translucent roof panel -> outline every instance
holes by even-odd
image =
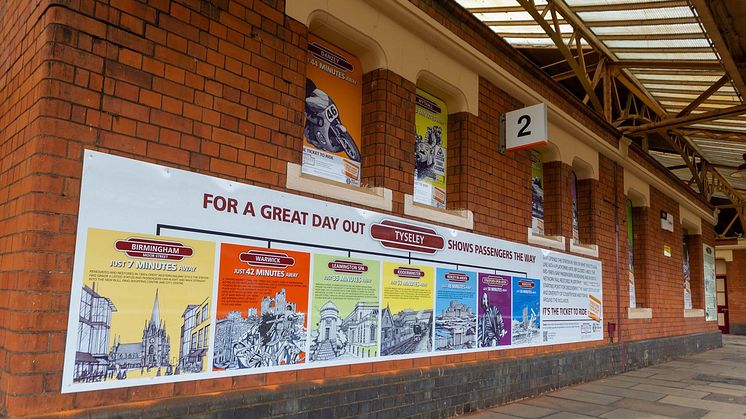
[[[550,39],[546,38],[517,38],[509,36],[502,36],[507,42],[516,47],[537,47],[554,48],[555,46],[554,42]],[[569,41],[569,37],[563,40],[567,43]],[[584,42],[581,42],[581,45],[588,45]]]
[[[565,3],[573,7],[578,6],[615,6],[621,4],[635,4],[654,3],[656,0],[565,0]]]
[[[492,12],[480,13],[478,12],[473,14],[482,21],[489,22],[505,22],[520,21],[533,22],[534,20],[528,12]]]
[[[564,0],[568,5],[572,7],[595,6],[613,6],[627,4],[632,4],[630,5],[639,4],[654,4],[657,0]],[[686,0],[682,0],[682,3],[686,3]]]
[[[482,8],[509,7],[520,7],[516,0],[456,0],[461,6],[467,9]],[[536,4],[540,6],[547,4],[547,0],[534,0]]]
[[[746,124],[742,127],[736,127],[730,126],[726,127],[712,123],[705,123],[701,124],[696,124],[691,127],[698,128],[706,129],[721,130],[726,130],[731,131],[746,132]]]
[[[713,52],[702,52],[698,53],[688,52],[682,52],[678,53],[676,52],[663,51],[659,52],[614,52],[620,60],[628,59],[632,60],[637,59],[669,60],[692,60],[713,61],[717,61],[718,59],[717,55]]]
[[[592,28],[593,33],[601,37],[605,35],[650,35],[683,34],[689,33],[696,34],[702,34],[702,29],[697,23],[687,23],[685,24],[670,24],[648,25],[628,25],[612,26],[596,27]]]
[[[613,21],[633,21],[661,19],[694,18],[694,15],[689,7],[667,7],[663,8],[655,8],[632,10],[617,10],[590,12],[580,12],[576,14],[585,22],[592,26],[594,22]]]
[[[700,81],[707,84],[711,84],[719,80],[722,76],[708,75],[699,75],[695,73],[689,74],[662,74],[640,73],[635,72],[636,77],[641,80],[672,81],[672,82],[679,81]]]
[[[613,49],[620,48],[707,48],[711,48],[708,39],[695,38],[693,39],[669,39],[641,40],[611,40],[605,41],[606,46]]]
[[[550,39],[545,34],[544,30],[538,25],[488,25],[495,32],[503,34],[519,34],[542,35],[543,38]],[[568,24],[561,24],[560,29],[562,33],[572,33],[572,26]]]

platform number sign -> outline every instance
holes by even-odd
[[[505,118],[505,143],[507,151],[514,151],[547,143],[547,109],[545,104],[542,103],[506,113]]]

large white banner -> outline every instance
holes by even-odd
[[[314,367],[603,339],[601,262],[392,216],[86,150],[83,175],[62,392],[73,392]]]

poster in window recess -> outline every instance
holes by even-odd
[[[439,208],[446,208],[446,168],[447,146],[447,124],[448,114],[445,102],[420,89],[416,89],[415,144],[414,201]]]
[[[530,158],[531,162],[532,214],[532,231],[537,234],[544,234],[544,194],[543,163],[541,154],[537,151],[531,150]]]
[[[703,260],[704,282],[705,306],[706,321],[713,321],[717,320],[716,282],[715,284],[716,275],[715,252],[714,247],[704,244],[703,245]]]
[[[362,68],[358,58],[314,35],[309,35],[308,45],[304,137],[302,172],[308,174],[351,185],[360,185],[361,161]]]
[[[85,153],[62,392],[76,392],[339,365],[585,341],[603,339],[602,272],[599,261],[369,211],[91,151]]]

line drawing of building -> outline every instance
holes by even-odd
[[[355,357],[364,358],[377,356],[378,302],[357,302],[351,312],[343,320],[339,315],[339,311],[336,305],[332,300],[328,300],[319,311],[319,319],[316,330],[312,331],[312,338],[310,352],[310,361],[322,361],[335,359],[343,357]]]
[[[209,345],[210,320],[209,305],[208,299],[206,297],[200,304],[192,305],[188,305],[182,315],[183,323],[181,327],[178,368],[180,373],[189,372],[200,372],[203,370],[205,358]]]
[[[258,314],[256,308],[248,308],[246,318],[238,311],[230,311],[225,317],[216,320],[213,367],[231,369],[254,368],[301,363],[305,361],[304,351],[306,340],[305,313],[296,312],[296,303],[287,301],[286,289],[282,288],[274,297],[265,296],[260,303],[260,310]]]
[[[167,331],[165,321],[160,318],[159,290],[156,289],[153,306],[150,317],[144,324],[141,341],[121,343],[121,336],[117,337],[110,349],[108,356],[110,377],[116,376],[119,380],[127,378],[126,370],[138,369],[142,372],[157,368],[156,376],[174,374],[173,366],[170,360],[170,337]]]
[[[472,308],[455,300],[451,300],[448,306],[444,308],[441,314],[436,317],[435,330],[435,350],[441,350],[462,349],[473,348],[476,344],[476,315],[472,310]]]
[[[118,311],[110,299],[97,293],[95,289],[95,283],[90,287],[83,285],[81,296],[78,326],[77,347],[75,359],[75,367],[73,377],[74,382],[83,382],[102,381],[106,376],[109,364],[108,344],[111,330],[111,319],[112,313]]]
[[[152,313],[149,321],[146,321],[142,337],[143,361],[141,367],[146,369],[166,367],[170,369],[170,339],[167,333],[165,321],[162,321],[160,317],[159,298],[159,291],[156,290]]]

